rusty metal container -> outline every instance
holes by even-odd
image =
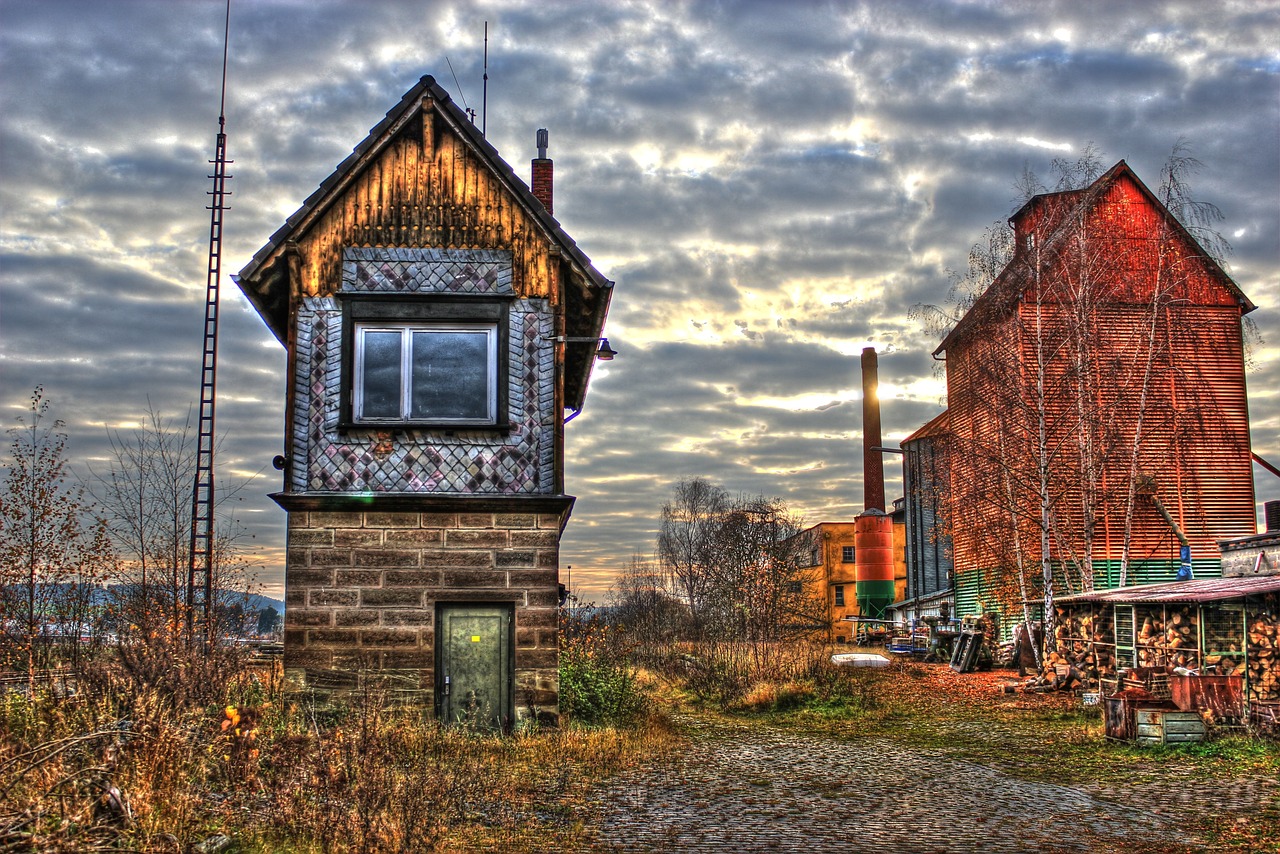
[[[1244,711],[1243,677],[1238,675],[1185,675],[1169,674],[1168,681],[1172,700],[1179,709],[1185,711],[1211,711],[1218,717],[1240,718]]]

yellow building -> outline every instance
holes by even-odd
[[[900,498],[895,501],[891,514],[892,524],[895,602],[900,602],[907,598],[907,590],[908,584],[906,546],[907,541],[905,503],[904,499]]]
[[[861,616],[855,592],[856,578],[855,522],[822,522],[804,530],[798,536],[806,539],[808,551],[807,566],[811,580],[807,584],[815,598],[821,597],[825,601],[829,640],[836,643],[852,642],[858,631],[854,618]],[[905,522],[903,513],[893,513],[893,546],[896,601],[906,598],[907,572],[905,549]]]
[[[858,609],[855,591],[855,553],[854,544],[855,524],[851,522],[823,522],[806,529],[798,535],[807,539],[809,548],[808,565],[811,570],[812,584],[815,597],[821,596],[826,604],[829,639],[835,642],[850,642],[855,631],[854,624],[846,618],[858,616]]]

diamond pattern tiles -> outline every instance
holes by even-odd
[[[513,292],[513,269],[511,252],[498,250],[463,250],[404,248],[346,248],[343,254],[342,291],[463,293],[480,294],[509,294]]]
[[[505,435],[481,431],[396,430],[391,432],[367,430],[338,431],[342,319],[338,300],[331,298],[305,298],[298,312],[296,399],[292,455],[307,464],[295,468],[293,487],[298,492],[393,492],[475,494],[537,494],[554,489],[554,350],[544,344],[553,334],[553,318],[544,300],[516,300],[510,308],[508,398],[511,431]],[[502,252],[401,249],[348,249],[344,254],[344,289],[490,293],[511,292],[510,255]]]

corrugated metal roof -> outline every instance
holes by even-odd
[[[901,442],[901,445],[921,439],[943,437],[948,435],[950,429],[948,411],[944,410]]]
[[[1137,586],[1095,591],[1056,598],[1055,604],[1068,604],[1082,602],[1128,603],[1197,602],[1207,602],[1241,598],[1271,592],[1280,592],[1280,575],[1266,576],[1213,578]]]

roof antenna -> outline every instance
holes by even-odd
[[[450,70],[467,115],[473,124],[476,114],[474,110],[468,105],[455,72],[447,55],[446,56],[446,62]]]
[[[484,64],[482,106],[481,119],[482,117],[482,136],[486,136],[487,126],[487,86],[489,77],[487,71],[487,47],[488,43],[487,20],[484,23]]]

